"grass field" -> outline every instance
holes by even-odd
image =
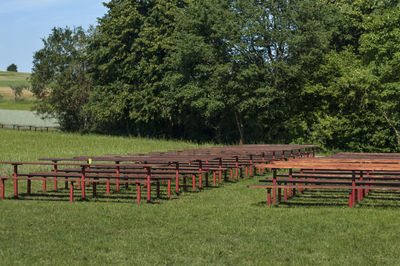
[[[22,85],[29,86],[29,83],[28,78],[30,77],[30,73],[14,72],[0,71],[0,87],[8,87],[12,84],[18,85]]]
[[[34,100],[18,99],[17,102],[13,103],[15,102],[11,99],[1,99],[0,97],[0,109],[5,110],[19,110],[30,111],[32,110],[35,103],[35,101]]]
[[[118,202],[96,201],[92,200],[75,202],[39,200],[18,200],[8,199],[0,203],[0,256],[2,265],[71,265],[103,265],[112,264],[135,265],[312,265],[320,264],[329,265],[397,265],[400,258],[400,238],[399,194],[370,194],[375,200],[367,199],[353,209],[347,208],[347,193],[308,193],[293,199],[289,203],[270,208],[265,205],[265,191],[256,189],[248,189],[245,185],[257,182],[257,177],[236,183],[226,183],[220,188],[210,188],[200,193],[185,193],[177,199],[160,200],[153,204],[136,205],[134,201]],[[38,157],[88,155],[98,155],[109,153],[145,152],[198,147],[194,144],[181,142],[89,135],[80,136],[75,134],[22,132],[3,130],[0,134],[0,160],[34,160]],[[8,174],[10,170],[3,167],[0,172]],[[379,198],[391,196],[393,200],[383,200]],[[7,192],[13,190],[8,183]]]
[[[29,90],[24,90],[21,96],[17,100],[14,104],[14,96],[12,91],[10,87],[12,84],[16,85],[20,85],[29,86],[29,82],[28,79],[31,73],[9,72],[0,71],[0,109],[13,110],[28,110],[26,111],[32,110],[35,103],[35,98]]]
[[[23,110],[4,110],[0,109],[0,124],[10,125],[17,124],[15,125],[26,126],[49,127],[57,127],[58,123],[56,119],[43,119],[39,116],[34,113],[34,112]]]

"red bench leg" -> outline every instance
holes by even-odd
[[[58,184],[57,180],[55,180],[54,183],[54,190],[57,191],[58,191]],[[56,179],[58,178],[54,178]]]
[[[195,175],[192,175],[192,189],[195,190],[196,188],[196,180]]]
[[[136,184],[137,190],[137,204],[140,204],[141,202],[141,186],[140,184]]]
[[[116,179],[116,191],[119,192],[120,188],[119,183],[119,181],[118,183],[119,179]]]
[[[202,175],[200,172],[199,177],[199,189],[202,189]]]
[[[106,191],[107,195],[110,195],[110,181],[109,183],[110,179],[108,177],[106,185]]]
[[[169,178],[167,181],[167,189],[168,197],[172,196],[171,195],[171,181]]]
[[[364,189],[360,188],[358,190],[358,203],[360,203],[363,197],[363,190]],[[363,181],[362,175],[361,174],[360,181]]]
[[[74,198],[74,184],[72,181],[70,184],[70,202],[73,202]]]
[[[18,181],[16,178],[14,181],[14,197],[16,197],[17,199],[18,195]]]
[[[4,200],[5,194],[5,180],[3,179],[1,179],[1,185],[0,183],[1,189],[0,194],[1,200]]]
[[[175,180],[175,190],[176,190],[175,192],[178,196],[179,192],[179,175],[180,174],[176,173]]]
[[[219,174],[219,182],[222,183],[222,172],[220,169]],[[225,178],[226,180],[226,175]],[[225,171],[225,173],[226,173],[226,172]]]
[[[47,192],[46,191],[46,180],[43,180],[43,193]]]
[[[273,189],[273,203],[275,206],[276,202],[276,198],[277,190],[275,186]]]
[[[214,170],[213,175],[213,185],[216,186],[216,173]]]
[[[151,200],[151,187],[149,182],[147,185],[147,202],[150,202]]]
[[[82,199],[85,199],[86,197],[86,187],[85,183],[87,182],[83,181],[81,185],[81,195]]]

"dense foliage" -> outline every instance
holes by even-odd
[[[220,142],[319,143],[330,149],[395,151],[400,147],[400,102],[400,5],[397,1],[381,0],[356,1],[302,0],[149,0],[145,1],[123,0],[112,0],[106,4],[108,11],[90,33],[85,33],[80,29],[55,29],[45,42],[44,48],[36,53],[32,78],[35,93],[41,100],[40,111],[60,117],[65,129],[122,134],[161,136],[206,141],[212,140]]]
[[[40,100],[36,108],[39,113],[52,116],[58,118],[61,127],[66,130],[82,130],[86,129],[86,125],[87,117],[82,110],[84,105],[88,102],[89,94],[92,87],[91,79],[87,76],[88,65],[86,57],[86,49],[89,39],[88,35],[81,27],[71,29],[53,28],[51,33],[47,39],[43,39],[44,48],[35,53],[31,78],[32,91],[35,96]]]

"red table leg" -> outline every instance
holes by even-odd
[[[74,182],[71,182],[70,185],[70,202],[73,202],[74,198]]]
[[[140,204],[141,202],[141,186],[138,182],[136,185],[137,189],[137,204]]]
[[[1,185],[0,183],[1,189],[0,194],[1,200],[4,200],[5,194],[5,179],[1,179],[1,183],[0,181]]]
[[[171,195],[171,181],[169,178],[167,181],[167,189],[168,197],[172,196]]]

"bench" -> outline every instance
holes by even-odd
[[[395,167],[386,171],[380,166],[374,166],[380,171],[371,171],[370,166],[365,169],[356,165],[337,166],[338,169],[332,169],[326,168],[332,165],[324,166],[323,164],[319,169],[307,170],[293,171],[290,167],[293,165],[297,167],[299,164],[306,165],[305,163],[299,162],[287,163],[288,167],[283,163],[278,163],[285,169],[289,169],[288,173],[277,174],[277,168],[272,168],[273,172],[273,177],[258,180],[262,183],[270,183],[266,184],[249,185],[248,187],[255,187],[267,189],[268,205],[271,205],[271,188],[273,195],[272,203],[275,204],[277,200],[281,201],[281,189],[284,189],[284,200],[286,201],[288,197],[295,195],[297,189],[300,193],[305,189],[334,189],[349,190],[349,207],[353,207],[356,201],[360,202],[364,196],[368,194],[370,190],[400,190],[400,171],[396,171],[397,168]],[[354,166],[357,170],[351,170]]]
[[[147,200],[150,201],[151,199],[151,184],[156,182],[157,188],[156,193],[159,198],[160,194],[159,180],[168,180],[168,187],[167,191],[168,197],[170,197],[171,185],[171,181],[172,177],[152,177],[145,175],[124,175],[106,174],[74,173],[45,172],[40,173],[19,173],[18,177],[43,177],[43,187],[45,193],[46,186],[46,182],[48,178],[52,178],[55,183],[55,190],[57,190],[57,178],[63,178],[67,180],[70,178],[79,178],[78,187],[82,189],[83,196],[85,188],[84,183],[93,183],[93,190],[94,196],[96,193],[96,183],[105,183],[107,187],[107,195],[110,195],[110,184],[115,183],[118,187],[120,183],[121,184],[126,184],[146,181],[147,193]]]
[[[5,199],[5,180],[22,181],[27,181],[27,195],[31,195],[31,181],[44,181],[44,193],[45,191],[45,181],[64,182],[69,182],[70,196],[69,200],[71,203],[74,199],[74,184],[75,182],[79,184],[83,181],[79,178],[58,179],[56,178],[51,178],[41,177],[43,178],[35,177],[0,177],[0,199],[3,200]],[[150,183],[154,183],[154,181],[150,181],[145,180],[141,181],[135,180],[125,180],[121,181],[111,180],[91,180],[90,182],[95,184],[107,182],[108,183],[114,183],[118,182],[123,183],[136,184],[137,190],[137,203],[140,204],[141,202],[141,184],[146,185]],[[83,184],[82,189],[82,194],[81,198],[85,200],[86,196],[85,189]],[[18,184],[15,191],[14,189],[14,197],[18,198]],[[93,188],[93,197],[97,196],[96,195],[96,190],[94,185]],[[148,203],[150,200],[148,197],[147,199]]]

